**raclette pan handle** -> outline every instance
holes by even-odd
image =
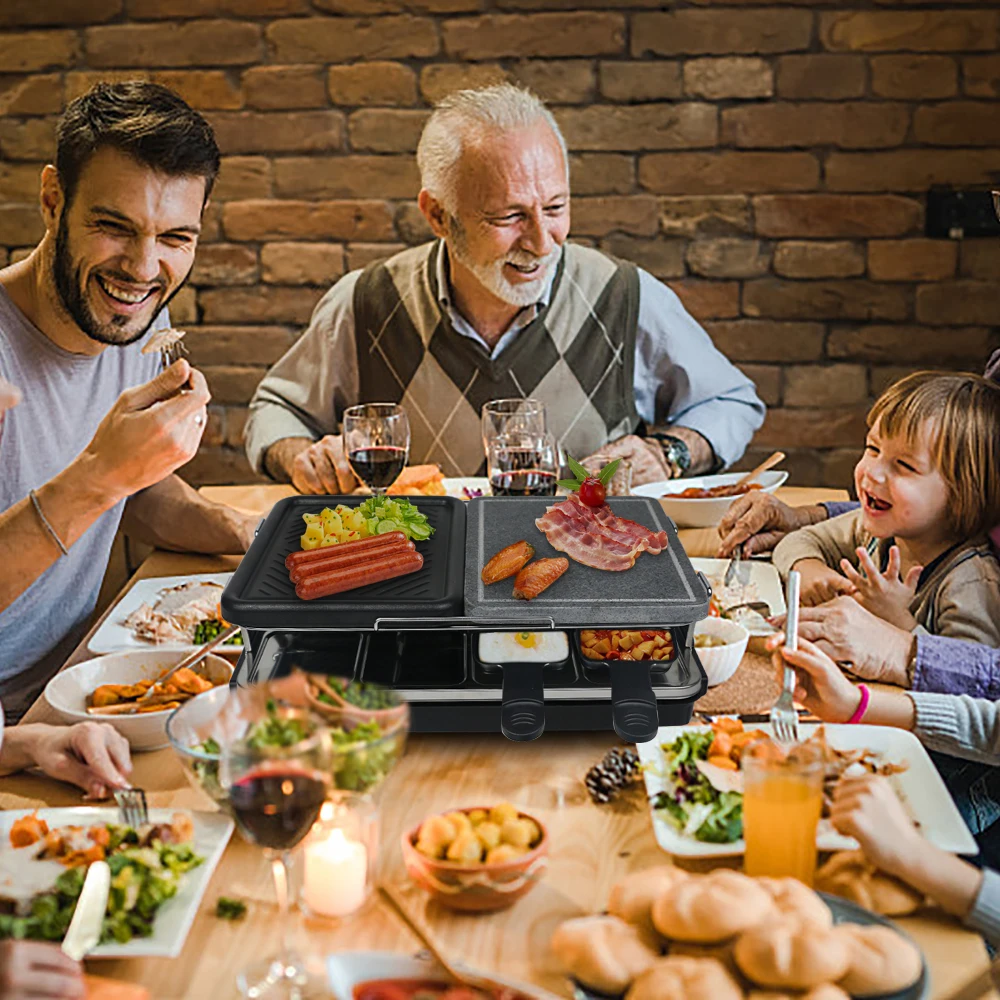
[[[531,741],[541,736],[545,727],[544,696],[542,664],[507,662],[502,665],[501,731],[509,740],[521,742]]]
[[[634,743],[648,742],[656,737],[659,725],[656,698],[652,688],[649,661],[618,660],[606,663],[611,675],[612,715],[614,730],[623,741]]]

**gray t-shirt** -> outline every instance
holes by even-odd
[[[7,510],[68,466],[80,454],[121,392],[155,377],[160,367],[160,354],[141,355],[142,340],[126,347],[109,347],[96,356],[69,353],[52,342],[24,316],[0,284],[0,374],[23,391],[23,401],[4,414],[0,427],[0,511]],[[70,549],[69,556],[60,558],[5,610],[0,612],[0,694],[8,716],[19,717],[83,635],[96,602],[124,505],[123,501],[100,516]],[[166,309],[153,324],[154,329],[170,326]]]

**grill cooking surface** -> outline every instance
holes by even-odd
[[[513,598],[513,578],[487,586],[481,582],[481,570],[488,560],[506,546],[524,540],[535,547],[535,559],[565,555],[554,549],[534,523],[558,498],[489,497],[470,501],[465,591],[466,614],[471,618],[515,623],[550,615],[557,626],[606,627],[649,625],[665,626],[687,624],[707,616],[709,589],[693,568],[677,537],[675,527],[654,498],[618,497],[608,500],[614,513],[655,531],[666,530],[669,546],[657,556],[643,552],[630,570],[617,572],[597,570],[570,559],[568,571],[538,597],[530,601]]]
[[[305,529],[301,514],[317,512],[340,503],[356,508],[364,497],[299,497],[283,499],[273,507],[222,596],[222,611],[226,620],[247,628],[372,628],[377,618],[461,617],[466,515],[464,502],[448,497],[408,497],[427,517],[435,532],[430,539],[415,543],[425,562],[421,570],[412,574],[314,601],[299,600],[285,568],[285,556],[300,549],[300,536]]]

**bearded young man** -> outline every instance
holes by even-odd
[[[265,377],[252,399],[246,449],[253,467],[308,493],[348,492],[357,485],[337,431],[344,408],[358,402],[399,401],[407,409],[412,433],[411,460],[439,463],[446,475],[475,475],[483,465],[480,407],[493,398],[534,396],[546,403],[548,425],[564,451],[578,458],[627,456],[636,483],[714,470],[738,460],[765,413],[752,383],[720,354],[670,289],[641,269],[595,250],[566,242],[571,222],[566,144],[553,117],[536,97],[510,84],[452,94],[436,107],[421,137],[417,157],[423,183],[418,203],[437,239],[345,276],[321,300],[304,335]]]
[[[99,85],[69,105],[59,123],[56,163],[42,170],[40,204],[47,232],[28,258],[0,271],[0,374],[19,387],[24,399],[0,423],[0,694],[8,718],[18,719],[79,639],[93,611],[119,521],[135,537],[161,547],[206,552],[244,552],[256,520],[204,500],[173,473],[194,456],[204,430],[209,393],[203,376],[182,359],[159,375],[160,355],[140,353],[148,331],[170,327],[167,305],[190,275],[206,203],[219,168],[219,151],[207,122],[167,88],[139,81]]]

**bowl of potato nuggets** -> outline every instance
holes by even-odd
[[[404,861],[410,877],[442,905],[451,909],[469,912],[497,911],[508,907],[527,894],[543,875],[547,867],[548,835],[543,824],[507,801],[493,806],[465,808],[426,817],[420,825],[403,835],[402,846]]]

